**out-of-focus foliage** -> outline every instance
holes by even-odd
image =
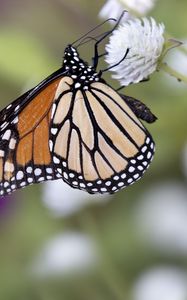
[[[176,193],[169,193],[162,193],[162,187],[166,186],[164,191],[171,186],[168,182],[178,182],[177,191],[182,185],[182,204],[187,206],[186,180],[183,171],[183,150],[187,140],[187,87],[161,73],[155,73],[149,82],[133,85],[125,89],[125,93],[145,102],[157,116],[158,120],[155,124],[147,126],[156,141],[156,151],[155,158],[149,170],[142,179],[132,186],[116,194],[99,206],[99,201],[76,212],[71,216],[54,218],[42,201],[42,194],[43,185],[29,187],[14,194],[11,199],[0,200],[0,299],[13,300],[23,299],[32,300],[38,299],[53,300],[63,299],[68,300],[96,300],[131,299],[138,296],[134,290],[139,279],[146,272],[158,266],[176,266],[186,277],[187,267],[187,253],[174,251],[162,251],[162,247],[156,247],[144,236],[146,231],[141,231],[141,226],[137,226],[137,214],[142,201],[143,205],[151,199],[151,193],[157,193],[161,199],[167,197],[171,198],[171,204],[176,203]],[[79,0],[75,1],[55,0],[13,0],[0,0],[0,94],[1,100],[0,104],[2,108],[25,90],[30,88],[55,70],[61,65],[64,47],[100,22],[98,15],[104,1],[95,1]],[[75,231],[89,236],[97,246],[98,262],[89,270],[71,275],[65,276],[59,273],[54,276],[43,277],[33,273],[32,266],[45,244],[54,237],[62,234],[67,231]],[[187,39],[186,19],[187,15],[187,2],[183,0],[176,1],[167,0],[158,2],[152,13],[156,20],[164,23],[169,33],[179,39]],[[81,47],[81,55],[90,61],[93,54],[93,43]],[[181,226],[177,225],[181,217],[172,219],[173,213],[169,219],[176,236],[176,230],[178,230],[181,241]],[[110,78],[110,73],[104,76],[114,87],[118,87],[118,83]],[[170,206],[170,200],[164,201],[163,209],[167,209],[166,204]],[[166,295],[161,300],[171,300],[170,296]],[[148,227],[152,218],[147,218],[145,213]],[[162,203],[160,199],[158,213],[162,208]],[[149,211],[150,207],[143,212],[155,214]],[[164,227],[170,226],[161,220]],[[137,298],[136,300],[147,300],[147,298]],[[178,286],[183,285],[184,277]],[[167,229],[163,232],[167,237]],[[178,284],[177,278],[173,284]],[[168,209],[168,215],[172,210]],[[173,234],[169,231],[169,237]],[[184,300],[178,298],[173,300]]]

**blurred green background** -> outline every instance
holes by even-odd
[[[147,104],[159,119],[155,124],[146,126],[152,134],[156,143],[156,153],[152,164],[142,180],[125,190],[119,192],[105,201],[101,198],[95,203],[88,205],[68,216],[54,217],[43,201],[43,185],[36,185],[17,192],[11,198],[1,201],[0,210],[0,299],[12,300],[23,299],[31,300],[85,299],[96,300],[125,299],[129,300],[133,298],[136,282],[146,271],[161,265],[174,266],[183,272],[187,272],[187,247],[182,251],[173,251],[170,245],[170,251],[156,245],[147,236],[146,230],[141,229],[139,225],[141,204],[153,197],[159,196],[160,209],[162,213],[162,201],[168,200],[168,213],[170,217],[170,199],[176,191],[175,200],[183,190],[182,201],[187,206],[185,155],[185,146],[187,142],[187,101],[186,97],[187,87],[163,74],[157,72],[152,76],[150,81],[128,87],[125,92],[129,95],[142,100]],[[0,92],[2,108],[26,90],[33,86],[55,70],[61,65],[64,49],[67,44],[72,42],[100,22],[98,14],[105,1],[79,0],[74,1],[56,0],[0,0]],[[75,273],[64,275],[63,270],[59,274],[43,276],[31,271],[33,262],[48,241],[67,231],[79,232],[92,238],[97,246],[97,253],[98,261],[85,272]],[[165,0],[158,1],[151,14],[158,21],[164,23],[168,32],[177,39],[187,39],[186,21],[187,0]],[[187,221],[181,230],[166,224],[169,233],[173,238],[172,229],[175,236],[180,236],[180,242],[187,237]],[[81,48],[82,55],[87,61],[91,58],[93,51],[91,43]],[[114,87],[118,87],[118,83],[111,79],[110,74],[104,76]],[[154,215],[154,210],[147,209],[143,213],[146,220],[149,213]],[[71,195],[64,197],[62,192],[62,201],[68,201]],[[179,242],[177,238],[173,242],[174,250]],[[170,58],[171,65],[176,59],[174,55]],[[187,219],[187,214],[181,217],[179,212],[179,224],[181,218]],[[171,300],[164,295],[161,300]],[[167,206],[163,207],[167,216]],[[145,226],[149,227],[149,217]],[[185,63],[181,61],[181,68]],[[180,60],[177,59],[180,68]],[[76,247],[72,250],[77,251]]]

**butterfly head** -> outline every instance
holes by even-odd
[[[65,49],[64,53],[64,57],[63,66],[68,70],[72,71],[78,69],[83,62],[84,61],[80,59],[79,54],[76,48],[71,45],[68,45]]]
[[[98,74],[93,66],[89,66],[88,63],[81,59],[78,52],[76,48],[75,49],[72,45],[68,45],[65,49],[64,54],[63,69],[64,67],[67,72],[69,76],[71,76],[75,83],[75,86],[81,86],[85,89],[87,89],[89,84],[91,83],[99,80],[99,74]]]
[[[69,45],[65,48],[64,55],[64,60],[68,60],[66,61],[71,62],[71,60],[79,61],[77,60],[79,60],[79,54],[76,48],[71,45]]]

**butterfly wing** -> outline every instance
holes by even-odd
[[[72,82],[69,82],[69,91],[58,100],[51,129],[53,133],[51,136],[51,150],[53,154],[53,161],[56,166],[57,171],[70,186],[85,190],[90,193],[112,193],[131,184],[141,178],[152,159],[154,152],[154,143],[151,136],[119,94],[106,84],[101,82],[91,83],[88,90],[72,90],[71,87]]]
[[[0,115],[0,196],[32,183],[61,178],[73,187],[85,190],[90,193],[112,193],[132,183],[140,178],[152,160],[154,149],[154,143],[149,133],[124,101],[114,90],[104,83],[100,82],[92,83],[87,91],[78,89],[72,78],[67,76],[52,77],[45,81],[16,100],[2,111]]]
[[[59,93],[58,90],[59,84],[61,81],[61,92],[63,89],[63,76],[59,76],[60,72],[58,71],[40,84],[35,88],[27,92],[1,111],[0,116],[0,195],[4,195],[29,184],[41,182],[41,181],[55,179],[61,176],[54,171],[49,145],[49,131],[52,113],[53,113],[53,105]]]

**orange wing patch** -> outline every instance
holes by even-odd
[[[32,158],[35,164],[49,164],[51,159],[49,149],[48,143],[49,139],[49,129],[48,120],[50,116],[50,111],[52,103],[54,100],[54,96],[58,87],[59,83],[61,79],[57,79],[46,88],[38,94],[34,100],[20,113],[19,118],[18,126],[17,127],[20,139],[18,146],[17,153],[17,159],[19,164],[23,166],[27,164]]]
[[[49,179],[54,179],[56,175],[53,171],[52,164],[51,155],[49,147],[49,134],[52,111],[53,104],[62,91],[61,88],[65,86],[64,78],[60,78],[55,80],[43,88],[38,93],[21,111],[22,112],[16,114],[18,108],[23,103],[12,105],[12,120],[7,120],[7,126],[9,122],[9,127],[2,133],[0,141],[0,195],[11,192],[16,189],[27,185],[33,182],[38,182]]]
[[[19,141],[17,148],[16,155],[16,160],[19,165],[24,166],[26,165],[26,163],[31,161],[32,157],[32,152],[33,138],[33,134],[32,132],[30,133]]]
[[[19,120],[17,128],[19,133],[20,138],[21,138],[27,134],[35,129],[36,127],[41,121],[48,113],[51,107],[52,101],[53,103],[55,93],[61,79],[57,79],[37,95],[23,110],[20,114],[19,116]]]
[[[34,132],[34,152],[33,154],[34,164],[45,164],[45,165],[49,164],[51,160],[51,156],[49,150],[49,127],[47,119],[47,117],[45,117],[42,121],[37,127]]]

